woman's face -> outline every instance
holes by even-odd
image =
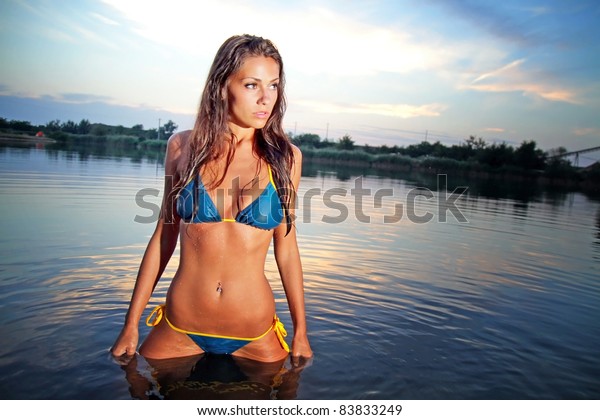
[[[279,65],[274,59],[262,56],[254,56],[246,59],[240,69],[230,77],[228,85],[229,117],[229,123],[244,129],[250,128],[259,129],[264,127],[271,114],[278,97]]]

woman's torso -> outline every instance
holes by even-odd
[[[222,221],[203,223],[180,221],[180,259],[178,268],[167,295],[167,308],[169,320],[178,327],[190,331],[240,337],[252,337],[261,335],[270,325],[276,309],[272,291],[264,273],[264,265],[273,232],[235,221],[237,215],[257,200],[270,182],[268,166],[256,158],[248,144],[238,148],[226,172],[223,160],[201,170],[200,177],[206,186],[206,190]],[[225,176],[220,184],[212,188],[216,173],[218,179],[224,172]]]

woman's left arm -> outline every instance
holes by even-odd
[[[274,254],[285,292],[293,324],[294,334],[291,353],[292,357],[300,357],[309,358],[313,355],[308,338],[306,320],[302,266],[294,226],[286,236],[287,225],[283,223],[274,231]],[[292,180],[295,191],[297,191],[301,175],[302,156],[300,150],[294,146],[294,166],[292,172]],[[292,207],[289,211],[294,218],[294,209]]]

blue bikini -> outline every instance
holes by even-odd
[[[203,350],[208,353],[219,354],[231,354],[245,345],[251,342],[262,338],[272,331],[274,331],[282,347],[285,351],[289,352],[289,347],[285,340],[287,333],[283,324],[275,314],[271,325],[264,333],[256,337],[244,338],[194,332],[184,330],[177,327],[170,322],[167,318],[165,304],[155,307],[146,320],[146,325],[152,327],[156,326],[164,319],[167,324],[175,331],[186,334],[189,337]]]
[[[268,166],[269,178],[269,183],[257,198],[250,205],[239,211],[234,219],[222,218],[206,189],[199,174],[182,189],[177,198],[177,212],[184,222],[191,223],[202,223],[235,222],[270,231],[280,225],[284,217],[284,212],[281,200],[277,192],[270,166]],[[245,345],[266,336],[269,332],[274,331],[283,349],[289,352],[289,347],[285,341],[286,331],[278,317],[274,315],[272,324],[261,336],[244,338],[187,331],[179,328],[172,324],[166,317],[166,309],[164,305],[160,305],[153,310],[146,320],[146,324],[153,327],[159,323],[163,318],[172,329],[185,334],[189,337],[203,350],[208,353],[221,354],[231,354]]]
[[[236,222],[266,230],[271,230],[278,226],[284,217],[282,204],[274,183],[270,165],[268,168],[270,181],[260,195],[250,205],[239,211],[234,219],[222,218],[216,206],[207,191],[199,175],[190,181],[180,192],[177,199],[177,211],[180,217],[187,223],[201,223]]]

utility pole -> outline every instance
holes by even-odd
[[[329,123],[327,123],[326,133],[325,140],[326,142],[328,139],[328,133],[329,127]]]
[[[159,117],[158,122],[157,139],[159,142],[160,140],[160,132],[161,120]],[[159,173],[159,167],[158,165],[159,159],[157,158],[156,163],[156,173],[157,177]],[[158,157],[158,150],[157,152],[157,157]]]

